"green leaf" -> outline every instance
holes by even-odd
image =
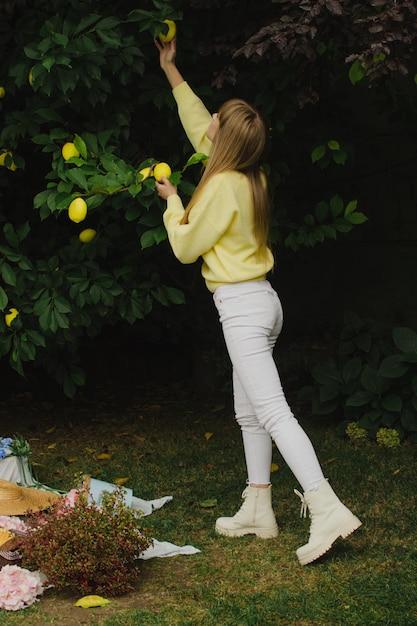
[[[58,296],[54,296],[53,303],[55,307],[56,310],[60,313],[70,313],[72,310],[71,306],[65,298]]]
[[[8,263],[4,262],[3,262],[0,267],[1,275],[5,283],[11,286],[16,286],[17,282],[16,272],[14,270]]]
[[[345,216],[345,219],[349,221],[352,224],[361,224],[367,221],[368,219],[366,215],[361,212],[355,212]]]
[[[217,506],[217,499],[215,498],[210,499],[204,500],[199,502],[199,506],[203,508],[212,508]]]
[[[399,378],[408,372],[409,366],[403,363],[401,355],[391,355],[384,358],[380,365],[379,370],[379,375],[388,378]]]
[[[188,160],[185,165],[183,169],[184,170],[193,165],[199,163],[206,161],[209,157],[203,153],[194,153]]]
[[[126,210],[125,213],[125,219],[128,221],[132,221],[136,220],[140,217],[142,210],[142,208],[137,204],[130,204]]]
[[[326,402],[336,399],[340,394],[340,384],[337,382],[332,382],[328,384],[321,387],[319,393],[320,402]]]
[[[78,169],[73,169],[69,170],[66,174],[67,178],[76,185],[86,191],[90,190],[89,189],[86,177],[80,168],[76,168]]]
[[[340,145],[338,141],[334,140],[329,140],[327,144],[328,148],[333,151],[337,151],[340,150]]]
[[[4,289],[0,286],[0,310],[4,310],[6,307],[8,303],[8,298],[7,294]]]
[[[404,408],[401,413],[400,421],[403,427],[408,431],[417,431],[417,417],[415,413],[411,411],[407,408]]]
[[[96,29],[107,30],[111,30],[117,26],[120,25],[120,21],[118,18],[110,16],[111,17],[106,17],[102,19],[97,23],[95,27]]]
[[[341,374],[333,362],[327,362],[325,363],[320,363],[313,367],[312,372],[314,379],[318,382],[323,385],[329,384],[335,382],[342,384],[342,379]]]
[[[375,398],[374,394],[364,390],[360,390],[351,395],[346,401],[346,406],[357,407],[364,406],[369,403]]]
[[[12,224],[10,223],[6,223],[3,228],[3,231],[7,241],[13,248],[17,248],[17,247],[19,243],[19,239]]]
[[[324,144],[316,147],[311,153],[311,157],[312,163],[315,163],[321,159],[325,155],[326,151],[326,147]]]
[[[395,327],[392,332],[393,340],[398,349],[404,352],[417,352],[417,333],[413,330],[409,328],[405,327]]]
[[[332,153],[332,157],[334,162],[341,165],[345,164],[345,163],[347,159],[347,153],[343,150],[338,150],[340,151],[335,151]]]
[[[353,358],[348,360],[344,365],[342,372],[343,379],[346,385],[352,381],[355,380],[359,377],[362,367],[362,360],[358,357]]]
[[[183,292],[178,289],[171,287],[167,287],[166,290],[168,296],[171,302],[175,304],[184,304],[185,302],[185,297]]]
[[[356,336],[354,340],[357,347],[361,349],[364,352],[369,352],[372,345],[372,338],[370,334],[368,333],[361,333]]]
[[[379,393],[381,385],[380,374],[377,370],[373,368],[368,365],[365,365],[362,371],[361,378],[361,382],[366,391],[368,391],[377,394]]]
[[[385,410],[397,413],[400,413],[403,404],[402,400],[398,395],[394,394],[390,394],[382,397],[381,405]]]
[[[349,70],[349,78],[352,84],[354,85],[362,80],[366,74],[366,70],[362,64],[357,60],[355,60]]]
[[[76,149],[80,152],[81,156],[85,159],[87,159],[88,154],[86,145],[84,141],[79,135],[75,134],[74,139],[74,144]]]
[[[355,210],[356,212],[357,204],[358,204],[357,200],[351,200],[346,206],[344,213],[345,218],[346,216],[352,214]]]
[[[337,194],[331,198],[330,203],[330,209],[334,217],[338,217],[339,216],[343,213],[344,207],[343,201],[341,197]]]

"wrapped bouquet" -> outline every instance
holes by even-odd
[[[35,486],[36,482],[33,477],[30,462],[30,444],[21,435],[15,435],[13,438],[9,437],[0,437],[0,478],[6,480],[27,486]]]

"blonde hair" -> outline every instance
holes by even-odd
[[[261,168],[261,164],[266,148],[268,137],[267,126],[264,119],[255,107],[240,99],[232,99],[225,102],[220,108],[218,114],[219,126],[214,138],[211,153],[199,184],[187,206],[181,223],[185,225],[188,221],[188,215],[198,200],[204,187],[217,173],[228,171],[239,171],[245,174],[249,183],[253,200],[254,236],[259,246],[264,247],[268,245],[268,238],[270,207],[270,200],[266,176]]]

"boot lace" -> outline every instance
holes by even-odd
[[[296,489],[294,489],[294,493],[300,498],[301,502],[301,506],[300,517],[302,518],[306,518],[307,516],[308,505],[307,501],[302,493]]]

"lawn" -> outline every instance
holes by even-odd
[[[81,395],[71,403],[36,402],[26,393],[0,404],[1,436],[21,433],[31,443],[34,468],[40,481],[55,488],[70,489],[79,473],[88,473],[109,483],[124,477],[136,495],[147,500],[171,494],[174,500],[144,519],[144,526],[152,537],[180,545],[190,544],[202,550],[198,554],[142,561],[135,591],[113,599],[108,606],[85,610],[73,606],[78,596],[66,591],[47,590],[35,606],[16,613],[0,612],[0,626],[52,624],[63,626],[90,625],[112,626],[195,625],[207,626],[338,625],[380,625],[411,626],[417,623],[416,461],[417,447],[406,443],[396,449],[381,448],[374,442],[354,443],[336,436],[334,425],[308,417],[305,407],[294,404],[297,416],[312,439],[329,480],[342,499],[362,519],[363,527],[313,565],[301,567],[294,551],[308,539],[309,521],[299,517],[300,502],[292,490],[299,487],[278,453],[274,449],[273,504],[281,534],[276,539],[264,540],[249,536],[238,540],[216,536],[213,530],[216,517],[236,512],[246,478],[240,436],[228,398],[199,401],[175,387],[141,388],[124,392],[102,387],[90,397]]]

